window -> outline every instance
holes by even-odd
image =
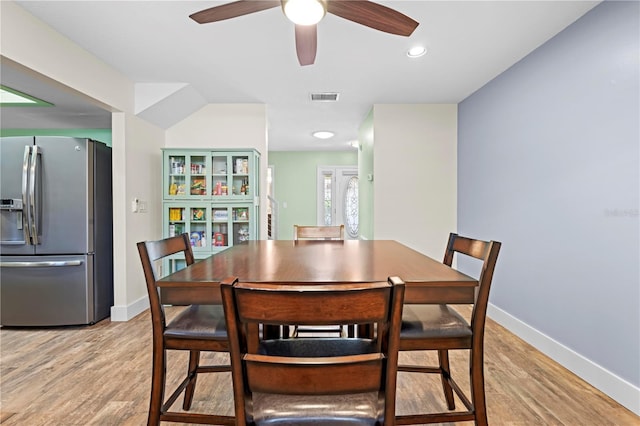
[[[350,238],[357,238],[359,234],[359,210],[358,187],[358,176],[353,176],[349,179],[345,190],[343,207],[344,209],[343,216],[345,220],[345,228]]]

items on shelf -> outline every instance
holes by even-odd
[[[237,235],[237,241],[240,242],[245,242],[249,240],[249,231],[248,226],[244,225],[243,225],[238,228]]]
[[[193,163],[191,165],[190,171],[191,169],[191,174],[206,174],[206,169],[204,165],[205,164],[201,164]]]
[[[194,251],[201,258],[255,238],[259,235],[258,199],[253,197],[259,190],[259,163],[260,155],[255,149],[237,149],[165,148],[163,152],[163,237],[174,236],[187,233]],[[169,270],[173,271],[179,267],[179,260],[169,259]]]
[[[203,178],[193,178],[192,181],[191,188],[191,192],[190,190],[191,195],[206,195],[206,180]]]
[[[235,158],[234,169],[234,174],[249,174],[249,163],[247,158]]]
[[[228,195],[228,187],[225,182],[218,181],[216,183],[213,195]]]
[[[184,157],[181,158],[171,157],[170,156],[171,174],[184,174]]]
[[[228,219],[228,210],[226,209],[214,209],[213,212],[213,220],[216,221],[227,221]]]
[[[226,239],[224,234],[220,232],[215,232],[213,235],[213,245],[219,247],[226,246]]]
[[[176,185],[175,180],[172,176],[171,181],[169,188],[169,195],[176,195],[177,193],[177,183]]]
[[[245,221],[249,220],[249,216],[248,209],[246,208],[234,208],[233,211],[233,220],[236,221]]]
[[[174,221],[180,221],[184,220],[184,210],[181,208],[169,208],[169,220]]]
[[[203,231],[199,232],[192,232],[190,237],[191,245],[194,247],[206,247],[206,240],[205,233],[206,232]]]
[[[181,235],[184,231],[184,226],[180,224],[170,224],[169,227],[169,237],[173,237],[177,235]]]
[[[205,209],[201,208],[193,208],[192,211],[192,220],[201,221],[205,220]]]

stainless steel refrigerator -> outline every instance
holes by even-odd
[[[113,304],[112,171],[111,149],[105,144],[87,139],[60,137],[0,137],[0,324],[4,326],[50,326],[92,324],[109,316]]]

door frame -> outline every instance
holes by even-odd
[[[343,184],[347,183],[350,178],[354,176],[358,177],[358,167],[353,165],[348,166],[317,166],[317,172],[316,195],[316,222],[318,226],[331,225],[336,225],[345,224],[345,221],[340,219],[344,210],[344,192],[346,188]],[[331,185],[332,189],[332,209],[331,216],[332,220],[330,224],[325,223],[324,216],[324,180],[325,176],[331,176],[332,181]],[[345,177],[348,179],[338,179]],[[345,238],[348,238],[345,233]]]

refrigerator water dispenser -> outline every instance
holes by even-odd
[[[0,199],[0,234],[2,238],[0,244],[11,245],[21,245],[25,244],[23,228],[23,204],[21,199]]]

